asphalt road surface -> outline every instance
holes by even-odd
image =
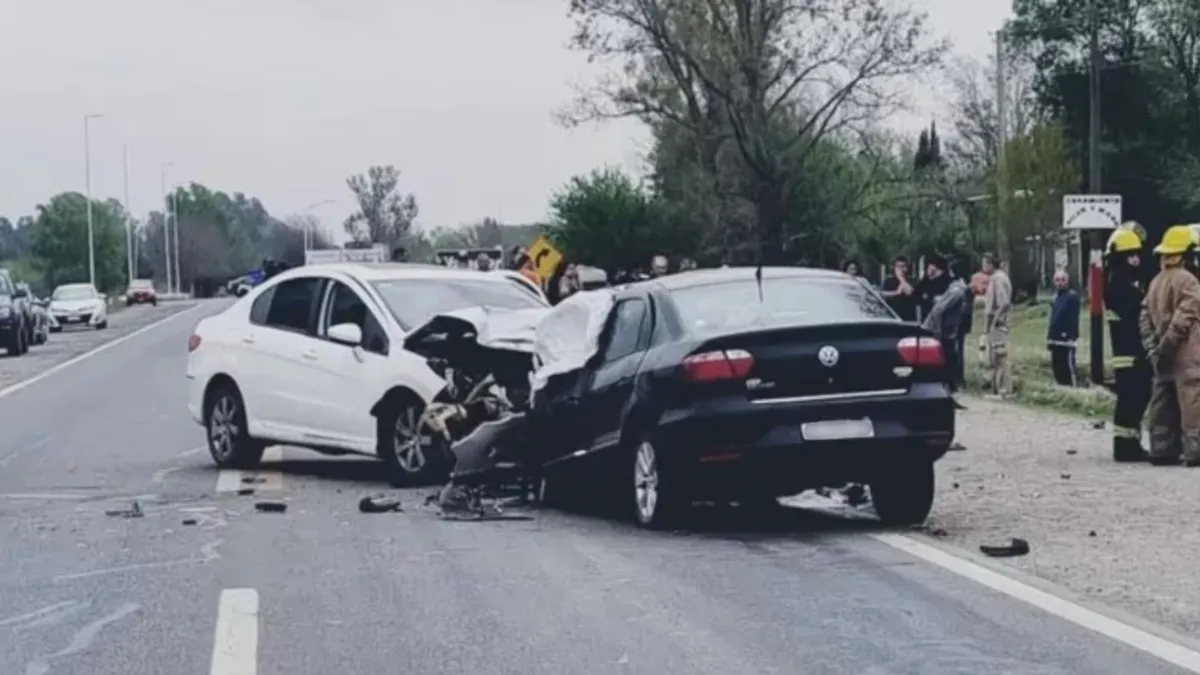
[[[214,301],[138,333],[120,323],[145,319],[131,312],[113,316],[113,336],[124,330],[125,340],[0,396],[0,674],[9,675],[359,675],[384,673],[557,675],[624,673],[666,675],[940,673],[1199,673],[1200,654],[1158,636],[1157,629],[1096,613],[899,534],[880,535],[863,525],[807,515],[768,524],[742,523],[734,512],[713,512],[691,532],[660,534],[588,515],[536,511],[527,522],[447,522],[418,506],[426,490],[404,491],[404,513],[359,514],[358,497],[382,490],[372,461],[314,457],[296,450],[272,453],[252,496],[239,496],[243,476],[215,471],[202,448],[203,435],[186,414],[183,372],[186,338],[195,319],[222,306]],[[256,499],[286,500],[287,513],[256,513]],[[142,517],[121,516],[136,500]]]

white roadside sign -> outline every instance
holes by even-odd
[[[1118,195],[1065,195],[1063,199],[1062,228],[1073,230],[1114,230],[1122,224],[1122,197]]]

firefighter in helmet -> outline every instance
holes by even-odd
[[[1161,270],[1151,283],[1144,298],[1140,322],[1141,340],[1154,374],[1148,413],[1151,441],[1149,462],[1161,466],[1178,465],[1181,459],[1187,467],[1200,466],[1200,338],[1196,335],[1200,324],[1200,282],[1191,267],[1199,242],[1195,231],[1181,224],[1168,229],[1155,251],[1159,258]]]
[[[1144,295],[1144,285],[1140,271],[1143,241],[1134,227],[1123,226],[1114,231],[1107,243],[1103,257],[1105,300],[1110,336],[1116,401],[1113,420],[1113,459],[1118,462],[1141,462],[1149,458],[1141,442],[1142,421],[1151,395],[1152,374],[1139,333],[1139,316]]]

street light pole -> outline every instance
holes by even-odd
[[[129,192],[128,144],[123,146],[123,166],[124,188],[126,219],[127,259],[128,271],[127,269],[128,282],[131,284],[135,277],[135,260],[133,248],[133,220]]]
[[[167,169],[174,165],[170,162],[164,162],[161,166],[161,189],[164,212],[163,224],[164,244],[164,259],[167,289],[167,293],[171,293],[171,265],[170,228],[170,205],[167,200],[166,181]]]
[[[95,268],[94,222],[91,188],[90,165],[90,120],[103,117],[103,114],[89,114],[84,116],[85,176],[86,207],[89,275],[89,280],[92,285],[96,285]]]
[[[177,192],[173,189],[171,195],[171,209],[173,214],[174,228],[174,265],[176,280],[176,293],[182,293],[180,255],[180,235]]]
[[[304,249],[306,256],[306,264],[307,262],[307,252],[311,249],[314,238],[312,230],[312,224],[309,222],[305,222],[305,229],[303,230],[304,240]],[[307,206],[305,210],[310,216],[315,209],[325,206],[337,203],[332,199],[327,199]]]

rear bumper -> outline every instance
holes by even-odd
[[[904,393],[856,398],[782,400],[754,402],[724,398],[687,410],[669,411],[661,420],[656,433],[656,445],[662,461],[676,469],[691,491],[720,496],[748,491],[794,494],[808,488],[853,481],[866,481],[898,464],[941,459],[955,434],[955,411],[953,401],[943,384],[919,384]],[[810,422],[869,418],[875,430],[872,438],[811,441],[804,438],[803,425]]]

